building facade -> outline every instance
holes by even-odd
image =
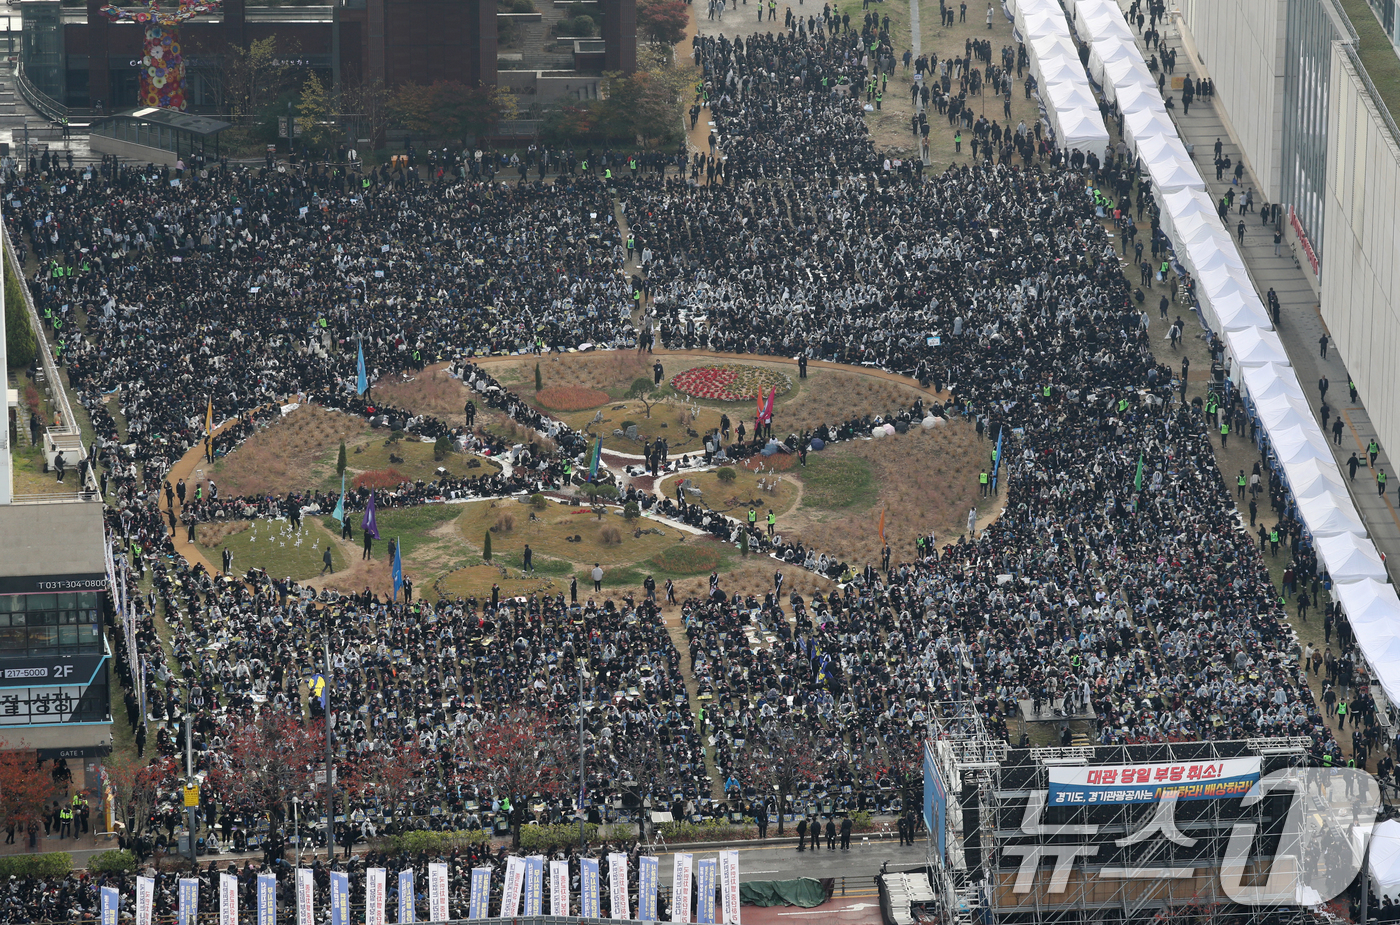
[[[329,87],[337,76],[345,88],[378,82],[391,89],[407,82],[430,84],[441,79],[471,86],[498,84],[497,3],[493,0],[339,0],[329,7],[248,7],[245,0],[223,0],[221,10],[187,21],[180,29],[186,65],[189,109],[212,111],[221,104],[223,65],[231,47],[247,48],[252,42],[274,37],[292,60],[319,73]],[[113,23],[100,13],[105,0],[87,0],[86,9],[61,7],[59,0],[21,0],[25,26],[21,57],[25,75],[37,90],[63,106],[101,107],[110,112],[136,107],[143,33],[139,23]],[[597,0],[602,17],[602,54],[576,55],[574,67],[581,72],[632,71],[636,66],[636,0]]]

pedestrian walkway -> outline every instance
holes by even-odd
[[[1377,434],[1365,407],[1363,394],[1354,403],[1350,399],[1346,366],[1338,351],[1329,346],[1324,355],[1319,341],[1327,332],[1320,311],[1320,303],[1291,247],[1284,246],[1279,257],[1274,255],[1273,226],[1262,226],[1257,209],[1265,203],[1258,180],[1247,170],[1236,193],[1236,207],[1225,223],[1233,236],[1242,217],[1246,228],[1240,252],[1261,299],[1272,287],[1280,299],[1281,313],[1277,330],[1320,426],[1320,378],[1328,378],[1327,403],[1344,421],[1342,444],[1335,445],[1330,428],[1323,428],[1357,508],[1378,551],[1384,556],[1393,581],[1400,575],[1400,517],[1394,504],[1395,490],[1379,494],[1375,475],[1382,468],[1393,481],[1395,471],[1383,449],[1373,469],[1367,467],[1366,447]],[[1242,156],[1238,141],[1229,133],[1213,99],[1208,104],[1198,97],[1187,116],[1179,106],[1170,112],[1184,143],[1194,146],[1194,158],[1209,191],[1217,202],[1233,184],[1230,171],[1222,182],[1215,179],[1214,144],[1219,138],[1223,153],[1238,163]],[[1191,53],[1174,20],[1161,27],[1163,45],[1178,51],[1175,76],[1210,77],[1209,73]],[[1239,216],[1237,205],[1250,188],[1255,190],[1255,212]],[[1346,463],[1353,451],[1363,461],[1354,480],[1348,480]],[[1139,35],[1139,45],[1146,60],[1152,54]]]

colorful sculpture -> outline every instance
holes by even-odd
[[[142,106],[157,107],[183,111],[187,106],[185,71],[179,36],[181,24],[194,17],[221,8],[220,0],[201,2],[180,1],[177,12],[161,12],[157,0],[147,0],[146,10],[123,10],[110,5],[102,7],[100,12],[114,22],[135,22],[146,26],[140,76],[139,101]]]

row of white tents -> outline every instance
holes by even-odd
[[[1114,0],[1067,0],[1078,37],[1090,45],[1089,70],[1124,116],[1124,138],[1149,173],[1160,209],[1162,226],[1172,243],[1177,260],[1191,273],[1205,322],[1225,340],[1240,384],[1260,418],[1276,463],[1280,467],[1321,562],[1333,580],[1333,591],[1355,631],[1356,638],[1390,702],[1400,704],[1400,599],[1353,503],[1330,446],[1313,413],[1263,303],[1201,177],[1168,114],[1152,73],[1147,69],[1125,17]]]
[[[1101,152],[1108,146],[1109,138],[1099,106],[1080,60],[1067,20],[1058,0],[1011,0],[1010,5],[1016,27],[1026,44],[1031,70],[1039,85],[1039,94],[1058,145],[1065,150],[1078,149],[1084,152]]]

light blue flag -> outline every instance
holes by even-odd
[[[365,361],[361,342],[358,347],[357,380],[357,394],[363,395],[367,391],[369,386],[367,378]]]
[[[350,925],[350,903],[348,873],[332,871],[330,875],[331,884],[331,925]]]
[[[598,859],[580,858],[581,872],[580,899],[581,907],[581,918],[599,918],[601,914],[599,874],[599,864]]]
[[[344,498],[345,496],[345,473],[342,473],[342,486],[339,499],[332,515],[334,519],[343,524],[345,516]]]
[[[400,872],[398,880],[398,925],[413,925],[416,917],[414,871],[410,868]]]
[[[393,600],[396,602],[402,588],[404,580],[401,558],[401,539],[396,538],[395,542],[394,557],[392,565]]]

